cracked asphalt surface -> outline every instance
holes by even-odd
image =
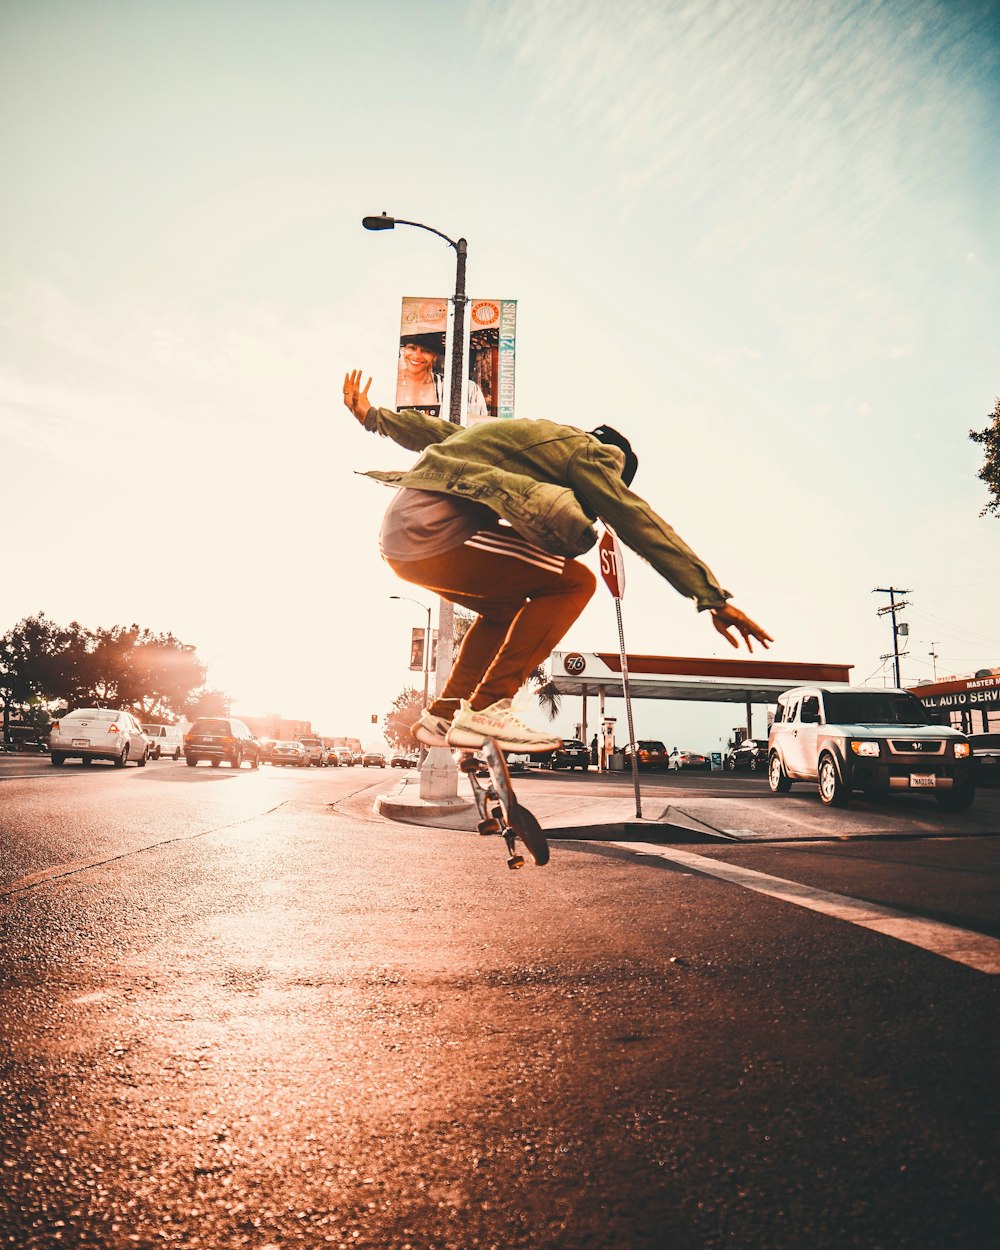
[[[665,863],[641,862],[594,842],[557,842],[549,868],[508,873],[498,839],[389,823],[371,813],[374,790],[391,779],[354,770],[237,772],[177,769],[162,763],[143,770],[0,779],[0,950],[1,1243],[25,1250],[63,1246],[293,1249],[336,1245],[398,1250],[466,1250],[470,1247],[661,1248],[983,1248],[997,1231],[998,978]],[[1000,865],[994,841],[978,841],[968,873],[983,885],[975,906],[995,914]],[[939,866],[952,899],[963,844],[948,842],[910,867],[897,852],[897,874]],[[823,872],[864,882],[864,855],[845,868],[827,860]],[[717,853],[753,857],[791,852],[742,847]],[[875,848],[865,852],[883,879],[891,862]]]

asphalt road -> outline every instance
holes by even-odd
[[[399,777],[370,770],[190,769],[165,761],[125,771],[0,760],[0,1168],[0,1244],[20,1247],[376,1248],[550,1247],[571,1250],[902,1247],[981,1250],[998,1243],[999,976],[961,958],[1000,937],[1000,853],[990,833],[850,838],[849,814],[824,838],[688,847],[621,845],[595,828],[556,843],[549,867],[508,873],[496,838],[387,822],[372,812],[373,797]],[[701,786],[730,783],[717,802],[768,803],[755,778],[664,778],[671,802],[712,802]],[[559,776],[519,780],[521,797],[593,798],[610,780]],[[929,931],[964,935],[950,955],[920,942]],[[819,897],[858,904],[836,915],[810,906]]]

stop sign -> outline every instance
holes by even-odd
[[[599,544],[599,553],[601,576],[613,596],[619,599],[623,597],[625,585],[625,577],[621,549],[613,533],[606,528]]]

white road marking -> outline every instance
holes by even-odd
[[[881,933],[985,973],[1000,974],[1000,940],[955,926],[921,918],[884,906],[867,902],[727,863],[673,847],[659,847],[638,843],[613,842],[614,846],[642,855],[658,857],[678,863],[702,874],[712,876],[760,893]]]

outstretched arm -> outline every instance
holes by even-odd
[[[774,640],[763,629],[732,604],[728,602],[721,606],[710,608],[713,626],[734,647],[739,648],[739,640],[733,636],[731,629],[736,630],[742,637],[748,649],[753,652],[752,639],[756,639],[767,650],[769,642]]]
[[[345,374],[343,396],[345,405],[365,429],[391,439],[408,450],[420,451],[449,437],[462,428],[440,418],[409,409],[395,410],[377,407],[368,399],[371,378],[362,386],[362,370],[353,370]]]

